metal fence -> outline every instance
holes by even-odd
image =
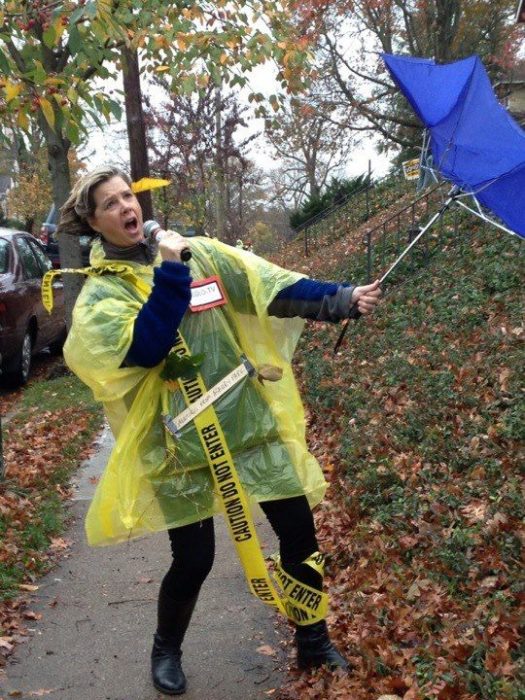
[[[422,229],[427,222],[442,206],[449,188],[449,184],[442,182],[427,190],[408,205],[398,210],[379,225],[366,231],[363,239],[366,275],[368,282],[379,277],[396,259]],[[465,212],[457,207],[453,207],[439,217],[435,224],[412,249],[404,264],[410,266],[419,266],[426,263],[432,254],[443,242],[446,235],[448,241],[452,234],[453,240],[458,239],[460,222],[465,218]],[[399,272],[403,275],[403,267]]]
[[[390,206],[398,199],[409,192],[414,192],[414,182],[406,180],[400,171],[394,174],[377,181],[368,183],[363,187],[349,195],[342,202],[327,209],[303,223],[297,230],[296,240],[303,239],[305,255],[309,255],[312,248],[329,239],[334,239],[344,236],[352,229],[363,223],[386,207]]]

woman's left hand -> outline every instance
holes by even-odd
[[[351,300],[352,304],[357,303],[357,307],[360,313],[364,315],[371,314],[375,309],[379,301],[382,291],[379,285],[379,280],[376,280],[375,282],[369,285],[355,287],[353,291]]]

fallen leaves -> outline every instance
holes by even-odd
[[[72,544],[72,540],[60,537],[51,537],[50,542],[49,548],[53,551],[57,551],[66,550],[70,548]]]
[[[326,589],[330,596],[329,625],[333,641],[356,667],[350,677],[340,678],[322,671],[301,674],[293,671],[277,696],[281,700],[317,699],[374,700],[390,695],[399,700],[479,700],[478,687],[489,698],[517,697],[520,687],[519,628],[524,599],[520,592],[523,502],[518,473],[524,462],[519,378],[522,305],[520,288],[507,285],[519,263],[511,256],[504,259],[500,251],[507,244],[488,236],[453,261],[459,273],[453,285],[443,285],[444,267],[426,270],[415,285],[398,290],[387,309],[378,312],[370,326],[354,325],[354,338],[335,358],[329,351],[338,333],[309,324],[296,361],[307,406],[309,446],[320,462],[330,489],[315,514],[320,547],[327,556]],[[309,275],[317,279],[341,278],[318,254],[307,261]],[[489,269],[496,280],[505,275],[508,268],[505,304],[484,290]],[[329,258],[343,258],[343,242],[330,241]],[[360,244],[344,239],[344,247],[357,252]]]
[[[0,637],[0,648],[2,648],[10,652],[13,650],[14,646],[15,645],[11,642],[11,638],[7,637]]]
[[[14,413],[8,424],[3,426],[5,473],[5,480],[0,483],[0,572],[4,586],[0,606],[0,664],[11,654],[15,645],[26,637],[25,623],[39,621],[42,615],[30,609],[30,601],[23,595],[38,592],[36,580],[57,558],[64,556],[71,546],[71,540],[55,534],[61,522],[58,504],[53,513],[47,511],[49,502],[56,503],[70,498],[71,493],[67,483],[68,469],[75,467],[82,458],[87,455],[98,420],[82,404],[54,410],[42,410],[42,406],[36,406],[25,413]],[[9,594],[14,596],[18,590],[20,596],[9,599]],[[50,525],[44,521],[47,516],[50,520]]]
[[[42,615],[31,610],[24,610],[22,614],[23,619],[30,620],[34,620],[36,621],[42,619]]]

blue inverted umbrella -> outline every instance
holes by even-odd
[[[434,166],[444,177],[452,182],[465,194],[471,195],[477,202],[491,210],[516,234],[525,238],[525,133],[498,101],[479,57],[474,56],[445,65],[436,64],[433,60],[383,54],[383,59],[393,78],[430,134],[430,145]]]
[[[433,60],[384,54],[383,59],[391,75],[430,134],[430,146],[434,167],[444,177],[452,182],[453,186],[445,202],[380,279],[382,283],[409,251],[453,203],[457,204],[501,229],[525,239],[525,133],[498,101],[480,59],[474,56],[448,64],[436,64]],[[480,205],[490,209],[508,228],[486,216]],[[349,324],[346,320],[334,348],[336,354]],[[464,200],[465,195],[473,199],[474,208],[467,205]],[[350,309],[349,318],[356,317],[355,305]]]

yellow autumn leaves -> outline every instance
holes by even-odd
[[[0,87],[3,87],[5,99],[7,105],[18,99],[23,92],[24,87],[21,81],[14,81],[8,78],[6,78],[0,81]],[[48,98],[42,95],[35,95],[32,104],[35,109],[39,108],[42,112],[48,124],[53,128],[55,121],[55,116],[53,104]],[[29,118],[26,112],[22,110],[18,110],[16,117],[18,126],[24,129],[29,129]],[[56,94],[58,99],[63,100],[64,98],[57,91],[53,92],[53,86],[51,86],[50,94],[54,96]]]

